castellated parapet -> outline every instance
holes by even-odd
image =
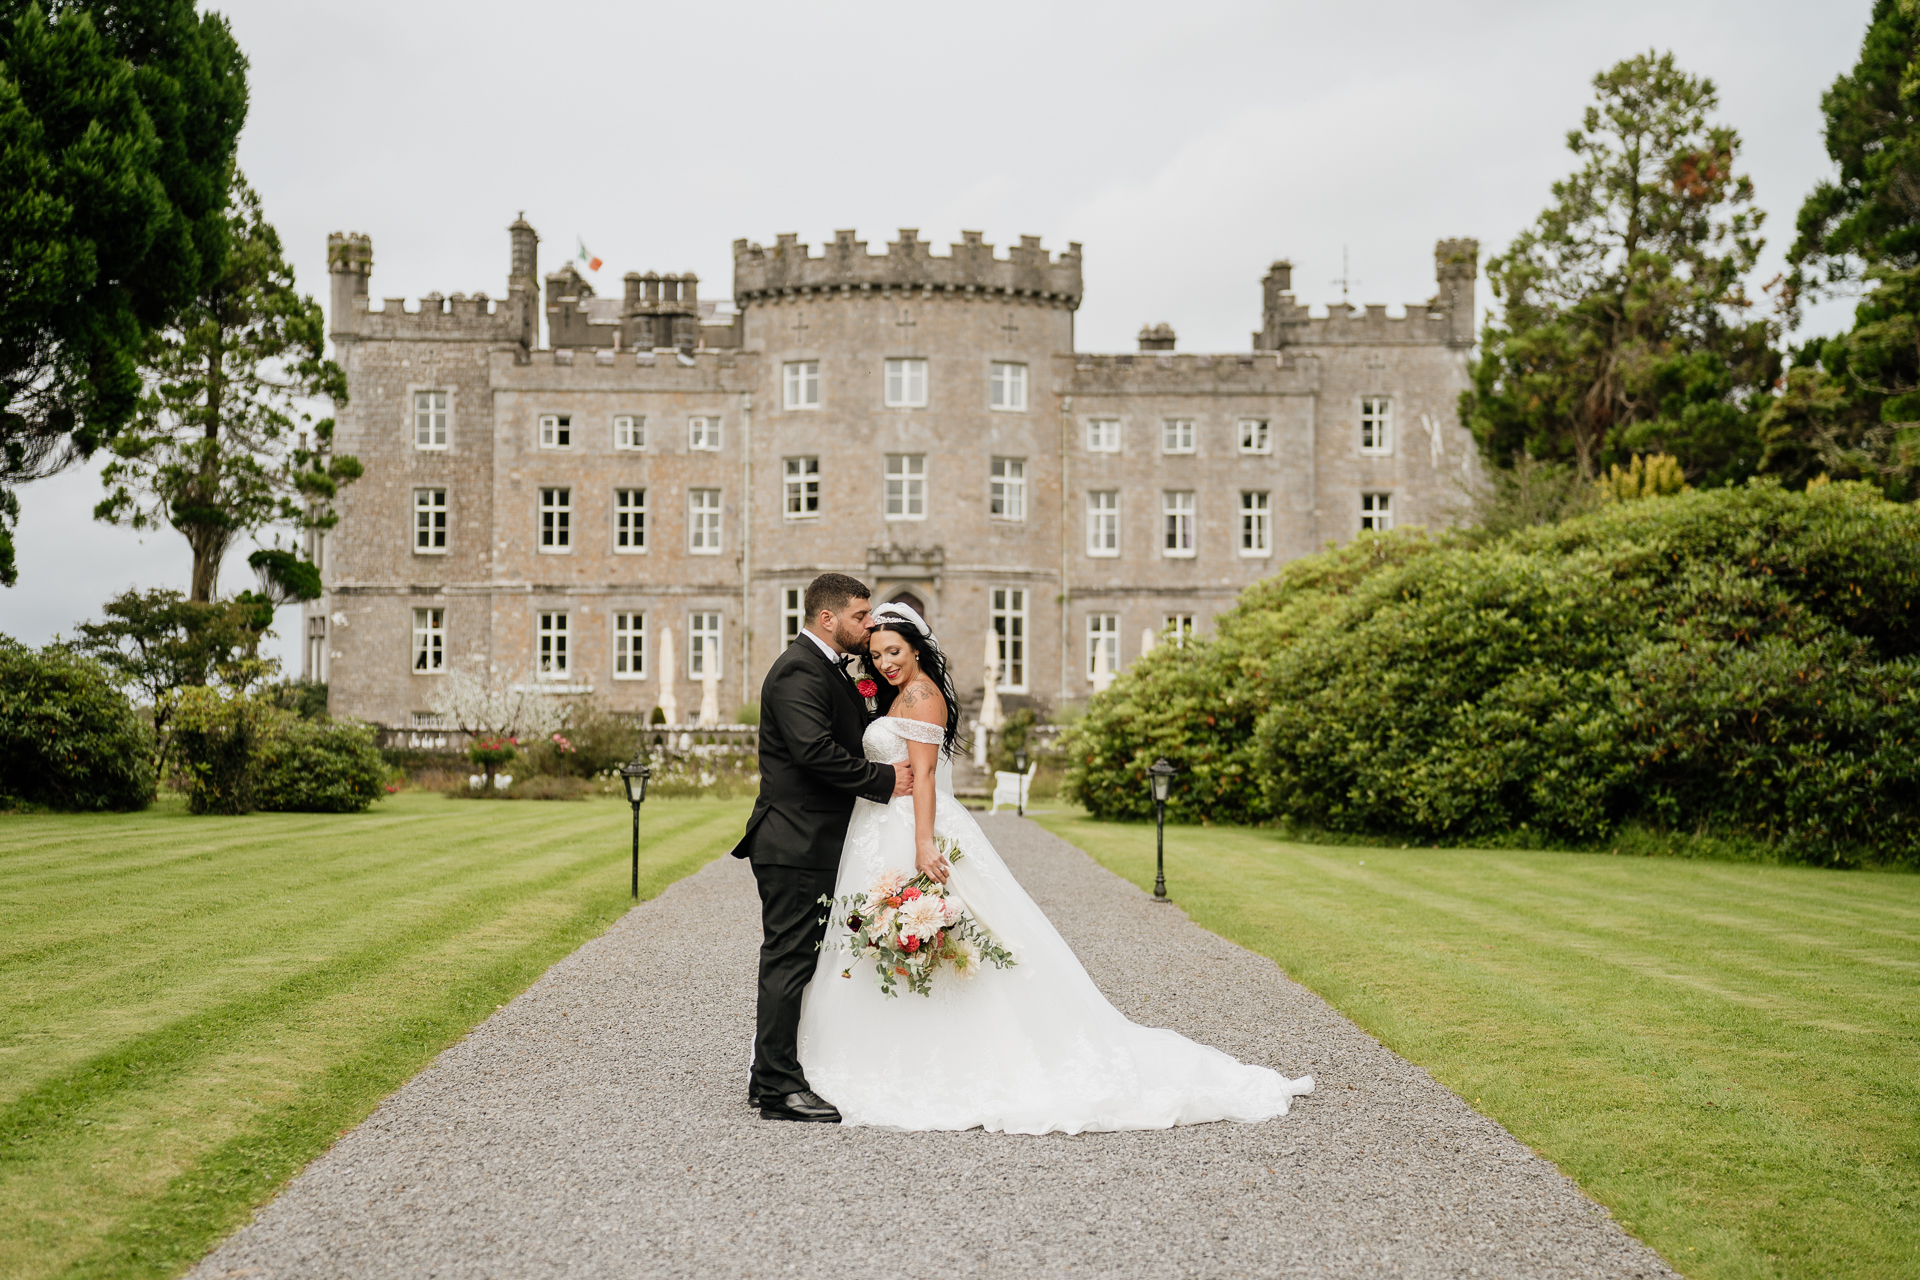
[[[1437,294],[1428,302],[1407,304],[1404,317],[1389,317],[1385,304],[1369,304],[1357,310],[1334,305],[1325,317],[1313,317],[1308,307],[1297,303],[1291,290],[1291,262],[1284,260],[1274,262],[1263,280],[1263,328],[1252,336],[1255,350],[1279,350],[1291,346],[1355,345],[1380,346],[1436,344],[1459,348],[1470,347],[1474,340],[1474,299],[1478,241],[1464,238],[1439,240],[1435,248]]]
[[[903,228],[884,254],[870,254],[852,230],[839,231],[818,257],[793,234],[781,234],[770,249],[741,239],[734,242],[735,304],[743,308],[752,302],[787,295],[860,290],[942,291],[1026,298],[1077,310],[1082,296],[1081,245],[1076,241],[1055,257],[1042,248],[1038,236],[1025,236],[1000,259],[979,232],[966,231],[946,256],[932,255],[930,244],[919,240],[916,228]]]
[[[374,308],[368,295],[373,263],[371,237],[361,233],[331,233],[328,239],[328,262],[331,284],[330,331],[337,343],[370,338],[401,341],[459,341],[516,344],[524,353],[537,343],[530,266],[537,238],[523,220],[512,225],[512,259],[507,298],[497,303],[485,293],[427,294],[409,311],[405,297],[385,297],[379,310]]]

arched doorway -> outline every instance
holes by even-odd
[[[888,602],[905,604],[916,612],[923,618],[927,618],[927,607],[917,594],[910,590],[897,590],[889,594]],[[931,626],[931,619],[927,620]]]

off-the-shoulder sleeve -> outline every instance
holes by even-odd
[[[940,744],[944,741],[945,731],[944,726],[904,717],[888,717],[889,724],[901,737],[924,743]]]

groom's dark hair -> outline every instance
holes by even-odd
[[[806,624],[811,626],[822,610],[838,613],[854,598],[871,598],[871,591],[867,586],[851,576],[830,571],[817,577],[806,588],[803,605],[806,617]]]

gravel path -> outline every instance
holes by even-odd
[[[1674,1274],[1546,1162],[1261,959],[1203,930],[1025,820],[986,818],[989,835],[1122,1011],[1319,1084],[1286,1118],[1257,1125],[1213,1124],[1165,1131],[1038,1137],[907,1133],[761,1121],[745,1104],[758,908],[747,866],[725,857],[640,907],[565,961],[399,1091],[191,1274],[196,1277],[580,1277],[1047,1276],[1666,1277]]]

